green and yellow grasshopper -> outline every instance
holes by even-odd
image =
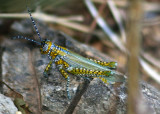
[[[80,76],[80,77],[89,79],[93,78],[97,78],[101,79],[104,83],[114,84],[116,82],[122,82],[126,79],[122,76],[118,76],[116,71],[112,70],[116,68],[117,64],[117,62],[103,62],[98,60],[90,59],[83,57],[65,48],[55,44],[50,41],[46,39],[42,40],[42,39],[39,32],[34,20],[28,7],[28,12],[38,36],[41,42],[36,41],[28,38],[27,37],[19,36],[13,37],[13,39],[25,39],[33,42],[39,45],[41,54],[47,54],[50,61],[48,65],[46,67],[44,71],[44,75],[47,76],[47,73],[51,67],[52,63],[55,63],[60,72],[64,77],[67,81],[67,88],[66,86],[68,98],[70,98],[69,86],[70,80],[69,73],[74,75],[76,76]]]

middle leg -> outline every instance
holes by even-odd
[[[61,59],[60,59],[54,63],[57,65],[57,66],[59,70],[62,75],[67,81],[66,87],[67,95],[68,98],[71,99],[71,96],[69,90],[70,78],[68,74],[65,70],[66,67],[69,66],[66,62]]]

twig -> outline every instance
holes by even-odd
[[[142,104],[142,98],[140,93],[139,84],[139,74],[140,76],[139,69],[139,62],[138,60],[140,48],[140,43],[141,39],[140,32],[141,26],[140,22],[142,14],[142,9],[141,2],[143,1],[139,0],[130,0],[130,4],[128,14],[128,24],[127,28],[128,32],[127,37],[128,35],[128,49],[130,53],[128,59],[128,64],[129,62],[128,68],[128,72],[129,76],[128,81],[128,114],[140,114],[144,113],[144,110],[141,104]]]
[[[33,63],[33,59],[32,61],[33,54],[32,53],[34,52],[30,52],[29,55],[30,63],[29,61],[30,67],[31,72],[32,70],[33,75],[34,79],[33,77],[35,83],[34,83],[36,86],[35,85],[36,89],[36,95],[35,95],[37,98],[38,110],[36,111],[40,114],[42,114],[42,108],[41,95],[41,91],[40,86],[37,75],[36,74],[35,67],[34,69]]]

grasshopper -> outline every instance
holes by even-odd
[[[116,71],[115,70],[117,66],[117,62],[111,61],[113,62],[105,62],[97,60],[85,58],[66,48],[55,44],[50,41],[51,40],[45,39],[43,41],[36,25],[31,13],[31,12],[27,6],[27,8],[28,12],[30,16],[30,18],[34,26],[36,32],[40,40],[40,42],[28,38],[23,36],[16,36],[12,38],[15,39],[23,39],[28,40],[37,44],[40,48],[41,55],[42,54],[47,54],[50,61],[48,65],[46,67],[43,73],[46,77],[47,76],[47,72],[51,69],[52,64],[55,63],[57,67],[62,75],[67,81],[66,87],[67,95],[69,99],[71,98],[69,90],[69,86],[70,80],[69,73],[75,75],[75,76],[79,76],[83,78],[91,79],[93,78],[97,78],[101,79],[104,83],[109,84],[113,84],[116,82],[122,82],[126,79],[122,76],[118,76]]]

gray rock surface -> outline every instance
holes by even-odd
[[[14,104],[12,100],[10,99],[12,98],[7,97],[2,94],[0,94],[0,114],[16,114],[17,110],[17,109]]]
[[[104,114],[108,113],[111,114],[113,113],[122,114],[126,113],[127,88],[125,83],[117,85],[106,85],[101,80],[95,79],[90,82],[87,80],[82,79],[78,77],[71,75],[70,90],[72,97],[71,101],[67,98],[66,89],[66,81],[59,72],[54,65],[53,65],[49,75],[48,79],[44,78],[43,73],[45,67],[49,61],[46,55],[41,55],[37,46],[30,42],[22,40],[11,40],[4,38],[2,45],[0,46],[4,48],[2,55],[2,76],[3,80],[13,88],[19,92],[24,96],[26,101],[30,104],[30,108],[36,113],[40,113],[40,110],[41,104],[40,100],[42,100],[42,109],[45,114],[73,113],[78,114]],[[78,53],[83,56],[88,57],[92,57],[97,59],[106,60],[112,60],[107,56],[90,47],[75,41],[75,40],[60,32],[54,31],[45,27],[41,34],[43,36],[48,36],[48,39],[57,44],[66,47],[71,50]],[[160,113],[160,92],[156,89],[148,84],[144,82],[140,82],[141,86],[141,90],[144,97],[146,103],[154,113]],[[7,89],[5,87],[3,91],[7,93]],[[36,82],[39,81],[39,83]]]

